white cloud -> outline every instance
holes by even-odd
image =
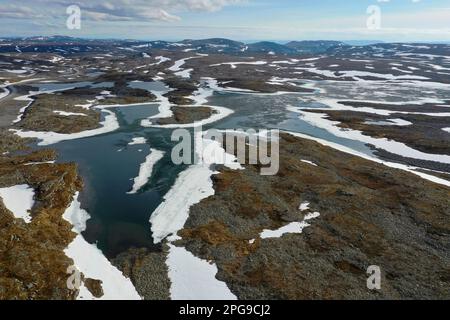
[[[0,17],[16,19],[35,18],[56,18],[64,16],[64,8],[70,5],[77,5],[81,8],[83,16],[89,19],[97,21],[122,21],[136,20],[139,21],[176,21],[180,20],[179,14],[188,11],[199,12],[197,11],[210,12],[217,11],[227,6],[240,4],[247,1],[243,0],[107,0],[109,1],[101,0],[80,1],[68,0],[22,0],[20,6],[16,6],[7,4],[7,0],[0,0]]]
[[[34,10],[26,6],[9,4],[1,4],[0,17],[1,18],[21,19],[28,18],[41,18],[42,16],[43,15],[39,14]]]

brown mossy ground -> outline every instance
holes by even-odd
[[[73,299],[77,293],[67,288],[67,268],[74,263],[62,252],[74,238],[70,223],[62,219],[62,215],[71,202],[75,192],[81,188],[81,182],[78,177],[75,164],[52,164],[24,165],[23,162],[33,162],[37,160],[39,154],[33,153],[27,159],[26,155],[20,159],[1,160],[0,166],[1,186],[5,187],[18,184],[29,184],[35,191],[35,205],[31,211],[32,221],[28,225],[21,219],[16,219],[3,205],[0,209],[0,299]],[[41,160],[48,160],[48,155],[45,151]]]
[[[23,151],[28,149],[27,143],[31,142],[33,140],[31,139],[24,139],[14,134],[10,131],[6,129],[0,129],[0,155],[4,155],[4,153],[10,153],[18,151]]]
[[[7,187],[22,184],[26,184],[32,187],[35,193],[34,199],[35,203],[30,213],[32,219],[30,223],[26,223],[21,219],[15,218],[11,212],[6,208],[0,198],[0,300],[9,299],[74,299],[79,293],[75,290],[70,290],[67,285],[67,280],[70,275],[67,271],[69,267],[73,265],[73,261],[65,255],[64,250],[75,237],[70,223],[63,219],[62,215],[73,200],[74,194],[82,188],[82,183],[77,173],[77,166],[73,163],[61,164],[41,163],[57,159],[55,150],[45,149],[34,151],[27,149],[26,144],[29,140],[13,138],[6,143],[3,139],[0,143],[0,149],[7,148],[11,151],[22,150],[17,154],[0,156],[0,187]],[[88,281],[94,294],[100,294],[99,284],[93,279]],[[1,136],[8,137],[13,136],[10,132],[3,132]]]
[[[33,97],[34,101],[25,111],[21,120],[16,126],[20,129],[35,131],[51,131],[64,134],[71,133],[75,133],[98,128],[101,117],[100,110],[88,109],[78,106],[87,104],[87,101],[94,101],[96,105],[134,104],[155,101],[155,96],[146,90],[127,87],[126,84],[120,83],[111,88],[77,88],[51,94],[43,94]],[[61,111],[73,113],[78,113],[81,115],[61,115],[53,111]],[[110,91],[111,95],[103,95],[101,99],[97,97],[105,90]]]
[[[104,294],[102,286],[102,281],[100,280],[96,280],[89,278],[85,279],[84,280],[84,284],[89,291],[94,297],[99,298],[103,296]]]
[[[303,111],[322,113],[326,114],[328,119],[339,122],[338,126],[342,128],[348,128],[361,131],[363,134],[377,138],[385,138],[404,143],[410,147],[426,153],[443,154],[450,154],[450,134],[441,129],[450,126],[450,117],[435,117],[426,115],[408,114],[393,114],[386,116],[368,113],[349,111],[339,111],[322,109],[320,110],[305,110]],[[403,126],[389,125],[381,125],[366,123],[366,121],[376,122],[381,121],[386,121],[394,118],[399,118],[412,123],[412,125]]]
[[[107,97],[99,102],[99,104],[109,105],[124,104],[134,104],[150,102],[154,101],[156,98],[156,96],[146,90],[142,89],[128,87],[126,82],[120,81],[121,82],[116,82],[114,87],[106,90],[110,91],[112,96]]]
[[[71,96],[69,100],[65,95],[59,93],[52,94],[41,94],[35,97],[33,102],[26,110],[23,115],[22,120],[16,125],[21,129],[33,131],[51,131],[64,134],[80,132],[86,130],[98,128],[100,120],[100,112],[95,110],[88,110],[75,105],[86,104],[86,99],[82,97]],[[54,111],[60,111],[83,114],[85,115],[76,115],[66,116],[55,113]]]
[[[158,124],[162,125],[171,124],[186,124],[191,123],[205,119],[209,118],[215,111],[209,107],[189,107],[178,106],[170,108],[173,112],[173,116],[168,118],[162,118],[157,120]]]
[[[217,278],[226,282],[232,292],[242,299],[406,299],[410,298],[429,299],[450,299],[449,267],[450,263],[450,189],[423,179],[413,174],[394,169],[323,146],[315,142],[282,134],[280,149],[280,170],[276,176],[260,176],[258,166],[246,165],[246,170],[230,170],[222,167],[213,180],[216,194],[191,207],[190,214],[183,230],[178,233],[183,239],[178,242],[199,257],[214,261],[218,267]],[[302,221],[304,213],[319,211],[321,216],[310,221],[311,226],[304,229],[303,234],[286,234],[280,238],[260,239],[259,233],[265,229],[276,229],[289,223]],[[369,265],[379,265],[382,271],[382,289],[369,291],[366,286],[366,271]],[[311,211],[301,212],[297,208],[304,201],[310,202]],[[301,161],[303,159],[315,162],[317,167]]]
[[[167,258],[167,247],[164,245],[161,251],[151,252],[145,248],[133,248],[121,253],[110,262],[122,271],[125,276],[131,279],[138,293],[146,300],[166,300],[170,299],[170,281],[168,277],[168,269],[165,262]]]
[[[164,79],[164,83],[168,86],[174,89],[164,95],[168,98],[170,103],[177,105],[191,105],[194,101],[188,97],[192,95],[198,88],[196,83],[190,80],[188,80],[178,77],[169,77]]]

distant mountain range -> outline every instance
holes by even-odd
[[[197,40],[188,39],[176,42],[160,41],[145,41],[127,40],[105,39],[107,40],[74,38],[65,36],[51,36],[49,37],[38,36],[34,37],[20,38],[6,38],[0,41],[0,52],[11,51],[16,51],[16,44],[22,52],[33,51],[39,52],[43,51],[52,50],[48,47],[61,46],[79,46],[79,50],[85,50],[84,46],[97,47],[116,45],[119,46],[124,46],[137,49],[142,48],[165,49],[170,50],[172,49],[208,53],[217,52],[215,53],[237,54],[246,52],[282,55],[299,54],[311,54],[324,53],[331,48],[345,46],[344,42],[334,41],[293,41],[286,44],[282,44],[268,41],[264,41],[247,44],[243,42],[220,38],[216,38]]]
[[[58,36],[41,36],[22,38],[6,38],[0,39],[0,52],[53,52],[61,54],[70,54],[84,52],[110,52],[115,49],[141,52],[150,49],[154,49],[204,53],[231,54],[239,55],[256,54],[287,55],[307,55],[364,52],[375,52],[381,50],[407,50],[407,44],[384,43],[374,43],[370,41],[336,41],[322,40],[292,41],[284,44],[268,41],[263,41],[252,43],[247,43],[221,38],[216,38],[197,40],[188,39],[176,42],[162,41],[146,41],[111,39],[85,39],[56,35]],[[445,45],[435,44],[436,49],[448,49]],[[417,49],[424,49],[424,44],[416,44]],[[436,46],[444,46],[438,48]]]

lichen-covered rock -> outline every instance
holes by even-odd
[[[167,254],[164,250],[160,251],[152,252],[145,248],[132,248],[120,254],[111,261],[126,277],[130,278],[139,294],[147,300],[165,300],[170,298],[170,281],[168,277],[168,270],[165,262]]]

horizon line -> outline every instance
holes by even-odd
[[[323,39],[319,38],[315,39],[289,39],[267,40],[263,39],[235,40],[231,38],[223,37],[190,38],[175,40],[152,39],[134,38],[99,36],[73,36],[57,34],[51,35],[44,35],[22,36],[16,35],[6,36],[0,35],[0,39],[23,39],[43,37],[62,37],[85,40],[113,40],[130,41],[151,42],[162,41],[170,43],[175,43],[183,41],[192,40],[196,41],[214,39],[223,39],[248,44],[260,42],[271,42],[284,44],[289,42],[298,41],[333,41],[345,43],[358,42],[369,42],[376,45],[378,43],[383,44],[406,43],[416,43],[439,44],[450,44],[450,40],[413,40],[407,41],[395,40],[389,41],[378,39],[374,40],[370,39],[353,39],[349,40],[331,39]]]

